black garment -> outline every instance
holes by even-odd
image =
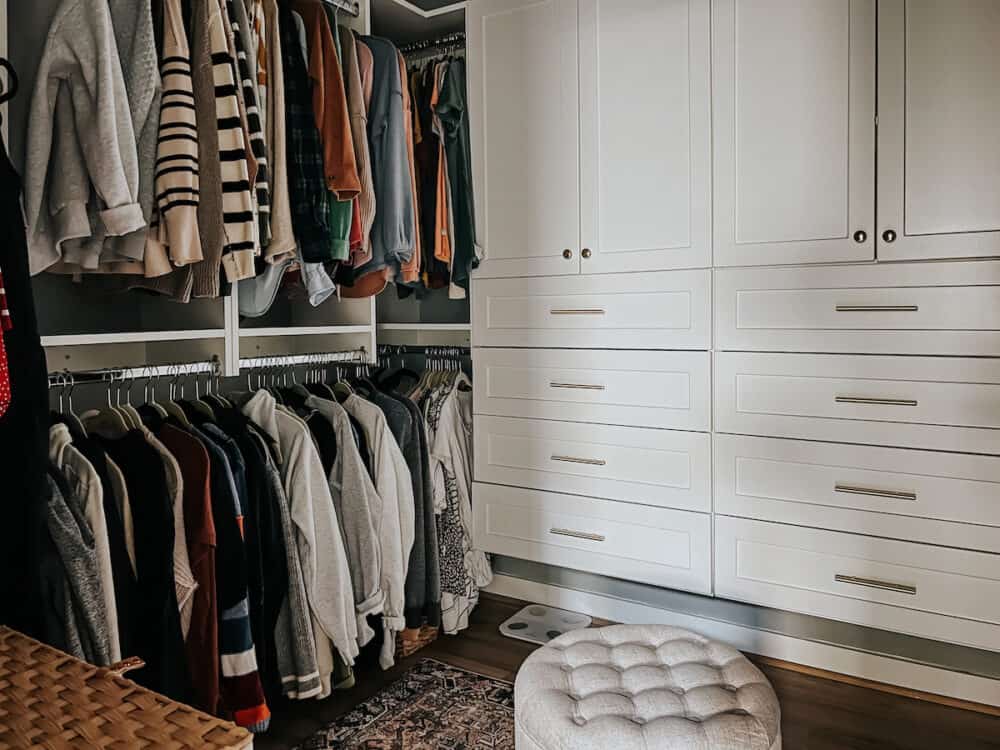
[[[166,468],[160,455],[148,442],[140,430],[131,430],[122,438],[116,440],[97,438],[124,475],[132,509],[137,575],[136,620],[134,628],[135,654],[146,661],[146,667],[136,672],[134,680],[179,702],[189,702],[190,684],[175,587],[173,554],[174,540],[174,521],[172,501],[167,488]]]
[[[93,466],[101,482],[103,494],[103,504],[106,520],[116,604],[120,646],[123,657],[134,654],[136,612],[137,581],[133,572],[127,548],[124,521],[115,496],[109,473],[107,452],[95,438],[74,438],[72,444]]]
[[[219,425],[243,454],[248,492],[244,512],[244,531],[250,622],[262,686],[269,701],[283,695],[274,635],[279,613],[287,595],[288,576],[279,505],[281,499],[273,494],[266,466],[271,457],[271,441],[254,427],[249,419],[236,408],[215,408]]]
[[[4,520],[0,532],[0,586],[0,622],[44,640],[46,631],[47,610],[42,597],[43,585],[48,586],[54,581],[41,567],[52,551],[52,541],[44,522],[43,499],[47,490],[48,446],[48,397],[45,354],[41,346],[30,279],[23,216],[20,205],[21,183],[0,138],[0,262],[13,329],[2,334],[8,360],[12,402],[0,420],[0,511]]]
[[[470,135],[466,96],[466,74],[465,61],[459,58],[450,62],[439,98],[437,112],[442,121],[445,133],[444,139],[449,181],[452,198],[454,233],[452,271],[452,282],[465,289],[469,288],[470,271],[478,265],[475,247],[476,237],[471,166]]]
[[[364,465],[373,482],[375,481],[375,477],[370,454],[365,436],[364,429],[354,416],[349,415],[349,419],[351,424],[353,433]]]
[[[316,443],[326,477],[329,477],[336,460],[337,452],[336,432],[329,419],[314,411],[308,414],[304,419]]]

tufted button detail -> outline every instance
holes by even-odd
[[[741,745],[720,742],[712,750],[773,750],[780,745],[780,714],[774,693],[763,674],[735,649],[687,631],[665,626],[616,626],[573,631],[557,638],[530,656],[519,671],[515,691],[516,732],[530,738],[540,750],[591,745],[594,739],[612,731],[616,733],[615,750],[629,750],[652,747],[666,731],[679,748],[703,745],[705,737],[740,737]],[[748,727],[733,735],[733,725]]]

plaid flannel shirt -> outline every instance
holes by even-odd
[[[284,70],[286,130],[287,137],[288,184],[291,201],[293,226],[299,247],[300,258],[306,262],[322,262],[330,258],[331,235],[329,224],[329,208],[322,146],[313,111],[310,81],[291,9],[282,3],[279,7],[279,22]]]

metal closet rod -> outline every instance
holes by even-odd
[[[454,346],[432,345],[424,346],[383,344],[379,346],[379,355],[424,354],[430,356],[438,356],[442,357],[455,356],[459,356],[466,357],[471,356],[471,347],[467,346]]]
[[[357,18],[360,14],[360,5],[358,2],[351,0],[322,0],[325,4],[330,5],[351,15]]]
[[[347,363],[364,364],[368,363],[368,355],[364,348],[356,350],[293,355],[280,355],[241,359],[239,360],[240,369],[261,369],[337,363]]]
[[[48,384],[50,388],[59,386],[92,383],[180,376],[209,373],[216,376],[221,375],[221,363],[217,357],[207,361],[177,363],[126,368],[110,368],[80,371],[65,370],[48,373]]]
[[[404,54],[441,47],[457,45],[464,45],[466,40],[466,36],[465,32],[454,32],[435,39],[427,40],[423,40],[400,46],[399,51]]]

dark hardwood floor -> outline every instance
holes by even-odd
[[[784,750],[976,750],[1000,747],[1000,718],[842,683],[762,663],[758,664],[772,682],[781,704]],[[272,729],[254,742],[256,750],[274,750],[293,747],[354,706],[361,703],[422,658],[432,658],[485,675],[512,681],[520,664],[536,647],[502,637],[497,626],[520,608],[524,603],[484,596],[469,629],[458,637],[446,636],[384,673],[372,665],[357,669],[357,685],[351,690],[338,692],[325,701],[286,702],[273,707]]]

